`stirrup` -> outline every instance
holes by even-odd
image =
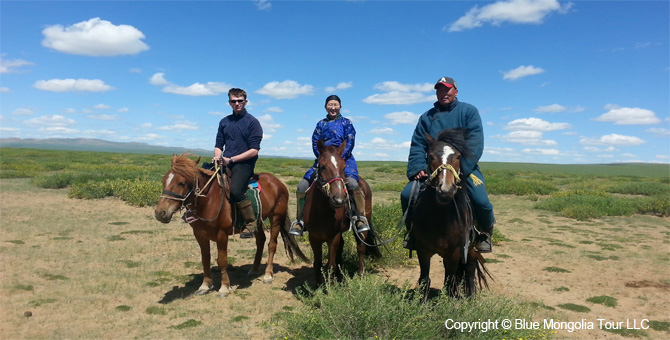
[[[304,231],[303,232],[304,227],[303,222],[298,220],[296,220],[292,222],[290,230],[287,232],[291,235],[300,236],[302,236]]]
[[[489,234],[484,234],[484,238],[479,241],[476,245],[475,247],[477,252],[482,253],[491,253],[492,251],[492,241],[491,236],[487,235]]]
[[[363,216],[358,216],[355,225],[356,232],[359,233],[365,232],[370,230],[369,224],[367,218]]]

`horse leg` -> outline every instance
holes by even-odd
[[[342,233],[337,233],[329,242],[328,256],[328,260],[327,267],[330,274],[335,276],[336,278],[340,279],[342,275],[340,268],[342,264],[343,260],[343,249],[344,243],[342,239]]]
[[[470,250],[468,256],[468,260],[464,267],[464,274],[465,292],[467,297],[472,297],[476,293],[477,289],[475,282],[476,271],[479,259],[478,256],[482,256],[480,254]]]
[[[443,264],[445,273],[444,284],[443,286],[447,291],[451,297],[459,297],[459,290],[458,292],[459,285],[462,280],[462,276],[458,273],[460,265],[460,256],[455,256],[449,257],[450,252],[447,252],[445,257],[443,257]],[[455,252],[459,252],[458,248]]]
[[[424,303],[428,300],[431,282],[430,277],[430,260],[433,254],[428,253],[418,249],[417,254],[420,266],[420,277],[418,282],[420,291],[422,293],[422,297],[421,302]]]
[[[322,246],[323,242],[317,240],[310,237],[310,245],[312,249],[314,258],[313,266],[315,277],[316,285],[319,286],[323,284],[323,276],[321,271],[323,266],[322,253]]]
[[[205,237],[201,237],[196,234],[194,229],[195,236],[200,248],[201,255],[201,259],[203,270],[203,281],[201,285],[196,292],[199,295],[203,295],[209,292],[212,287],[211,264],[211,258],[209,238]]]
[[[248,273],[249,276],[257,276],[260,272],[260,267],[262,259],[262,254],[264,249],[264,245],[266,240],[266,236],[261,224],[259,225],[255,233],[255,240],[257,249],[256,250],[253,264],[251,268]]]
[[[231,293],[230,284],[230,280],[228,275],[227,270],[228,261],[227,256],[228,234],[224,230],[220,229],[217,236],[217,241],[216,241],[218,253],[217,263],[220,269],[221,275],[221,286],[218,292],[220,297],[225,297]]]
[[[274,216],[271,220],[270,239],[268,245],[268,257],[267,264],[264,277],[263,279],[263,283],[269,284],[273,282],[273,269],[274,257],[276,253],[277,247],[278,242],[277,242],[280,231],[282,227],[281,223],[279,221],[284,219],[279,219],[278,216]]]
[[[364,262],[364,258],[366,250],[366,245],[357,237],[355,237],[357,243],[358,265],[358,275],[361,276],[363,275],[365,268]],[[360,238],[366,241],[369,231],[367,231],[360,234]]]

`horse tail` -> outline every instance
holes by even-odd
[[[306,263],[310,263],[309,259],[306,256],[299,247],[294,235],[288,233],[291,223],[291,222],[287,214],[284,221],[284,225],[280,227],[280,232],[284,245],[285,250],[287,254],[292,261],[294,260],[294,255]]]
[[[473,260],[476,260],[475,265],[475,277],[477,281],[474,288],[476,291],[478,287],[480,291],[484,288],[489,289],[488,278],[493,279],[493,278],[485,264],[486,260],[480,253],[474,252]]]
[[[371,245],[380,245],[382,241],[379,235],[374,231],[373,226],[371,220],[369,223],[370,229],[367,233],[367,236],[364,242]],[[382,256],[380,249],[379,250],[380,246],[366,246],[365,255],[367,256],[371,256],[377,259],[381,258]]]

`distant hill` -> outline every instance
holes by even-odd
[[[189,149],[178,147],[166,147],[134,142],[114,142],[98,139],[72,138],[31,139],[11,138],[0,138],[0,147],[60,150],[85,151],[104,152],[131,153],[146,154],[180,154],[184,152],[190,152],[195,154],[204,155],[212,154],[212,150],[196,149]]]

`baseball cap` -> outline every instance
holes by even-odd
[[[436,83],[434,87],[436,89],[439,87],[437,86],[441,84],[443,85],[450,88],[452,87],[456,88],[457,86],[455,80],[449,77],[441,77]]]

